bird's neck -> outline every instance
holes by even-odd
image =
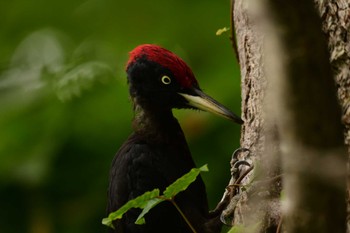
[[[152,141],[164,141],[173,140],[176,138],[184,138],[181,128],[176,119],[173,115],[171,109],[146,108],[139,105],[135,105],[135,115],[133,121],[133,128],[135,132]]]

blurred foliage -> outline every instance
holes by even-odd
[[[0,164],[0,232],[43,233],[73,233],[106,232],[105,226],[101,225],[101,220],[105,215],[106,193],[110,163],[115,153],[131,131],[130,125],[132,114],[124,70],[129,51],[138,44],[155,43],[170,49],[182,57],[192,68],[203,89],[209,94],[238,113],[240,108],[239,77],[238,69],[227,35],[215,36],[217,30],[229,25],[229,1],[198,0],[194,1],[176,0],[166,1],[70,0],[54,1],[34,0],[0,1]],[[179,118],[189,142],[192,153],[198,167],[208,162],[211,172],[203,175],[212,207],[219,201],[230,176],[229,163],[232,151],[238,146],[240,127],[210,114],[186,110],[176,111],[175,115]]]

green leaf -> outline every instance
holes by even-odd
[[[255,232],[259,232],[259,228],[261,227],[261,221],[258,221],[258,222],[252,225],[250,225],[246,226],[241,224],[233,226],[228,232],[229,233],[238,233]]]
[[[195,181],[200,172],[208,171],[207,164],[199,168],[194,168],[189,172],[178,179],[173,183],[167,187],[162,196],[161,197],[159,193],[159,189],[155,189],[151,191],[147,192],[140,196],[134,199],[129,201],[119,209],[117,211],[110,213],[108,217],[102,220],[102,224],[106,225],[114,229],[113,221],[117,219],[121,219],[126,212],[132,208],[139,208],[143,209],[141,213],[136,220],[134,224],[145,224],[144,216],[154,207],[160,203],[164,201],[168,201],[174,197],[178,193],[187,189],[190,184]]]
[[[143,210],[135,222],[135,224],[139,224],[140,225],[145,224],[145,222],[144,215],[148,213],[151,209],[160,203],[166,200],[167,199],[156,198],[158,197],[151,199],[150,198],[147,203],[143,209]]]
[[[229,233],[241,233],[245,232],[246,228],[245,229],[244,225],[236,225],[232,227],[228,232]]]
[[[216,33],[217,36],[219,36],[228,31],[230,31],[230,28],[226,27],[223,28],[219,29],[218,29]]]
[[[194,168],[189,172],[178,179],[173,183],[167,187],[163,194],[165,198],[169,198],[170,199],[172,198],[180,192],[186,190],[189,185],[195,181],[200,172],[208,171],[208,169],[207,165],[205,165],[199,168]]]
[[[108,217],[102,220],[102,224],[113,228],[113,226],[112,222],[117,219],[121,219],[122,218],[124,213],[125,213],[132,208],[144,208],[148,206],[149,201],[159,196],[159,189],[154,189],[154,190],[146,192],[142,195],[141,195],[134,199],[129,201],[116,211],[111,213],[110,213]]]

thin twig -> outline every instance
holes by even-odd
[[[170,202],[175,206],[177,210],[186,222],[188,226],[189,226],[193,233],[197,233],[196,231],[185,215],[181,210],[174,200],[175,199],[169,199]]]

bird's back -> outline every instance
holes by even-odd
[[[158,188],[162,191],[168,186],[195,166],[191,156],[182,132],[176,121],[176,130],[166,131],[174,133],[171,135],[163,135],[158,139],[136,133],[132,134],[119,150],[113,161],[110,175],[109,196],[109,201],[107,209],[108,213],[115,211],[128,201],[137,197],[145,192]],[[122,220],[118,220],[115,224],[116,228],[116,232],[133,233],[140,232],[169,232],[180,233],[192,232],[173,205],[169,202],[163,202],[158,206],[151,210],[145,217],[146,225],[135,225],[134,223],[140,212],[140,209],[133,209],[126,213]],[[204,184],[200,176],[196,181],[190,185],[188,189],[177,196],[175,200],[190,221],[199,232],[207,232],[202,229],[207,218],[208,212],[207,198]]]

